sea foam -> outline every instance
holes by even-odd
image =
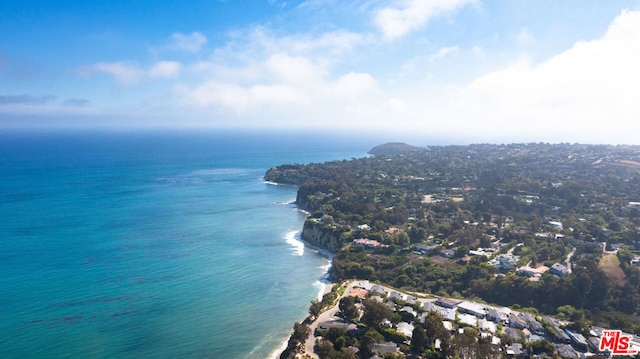
[[[286,242],[292,246],[292,249],[293,255],[300,256],[302,256],[304,253],[305,244],[301,241],[300,236],[300,231],[290,231],[292,232],[288,232],[285,236]]]

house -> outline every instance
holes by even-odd
[[[456,313],[455,309],[451,308],[444,308],[437,305],[431,302],[428,302],[424,304],[423,308],[425,311],[437,313],[439,315],[445,320],[452,321],[456,321]],[[427,314],[423,314],[420,318],[424,322],[425,319]]]
[[[522,329],[530,327],[529,326],[529,324],[524,320],[525,319],[515,315],[511,315],[509,318],[509,326],[512,328]]]
[[[523,354],[523,348],[522,344],[518,343],[513,343],[506,348],[506,352],[507,356],[518,356],[522,354]]]
[[[387,342],[385,343],[375,343],[371,345],[370,349],[372,353],[382,354],[383,355],[387,353],[393,353],[398,352],[399,348],[397,344],[392,342]]]
[[[361,299],[365,299],[369,292],[365,289],[361,288],[353,288],[350,293],[351,298],[352,297],[355,297]]]
[[[543,335],[545,334],[545,330],[543,325],[539,322],[536,319],[532,314],[526,313],[521,313],[520,317],[526,321],[528,325],[527,327],[531,332],[539,335]]]
[[[409,306],[405,306],[399,310],[402,312],[406,312],[409,313],[414,317],[416,317],[418,313],[416,311],[413,307]]]
[[[583,349],[587,349],[588,345],[588,343],[586,339],[582,334],[566,329],[565,332],[569,337],[571,339],[571,343],[578,348]]]
[[[567,344],[571,343],[571,339],[563,330],[556,326],[554,326],[550,332],[552,332],[555,340],[556,341],[560,343]]]
[[[492,253],[488,253],[480,249],[476,250],[470,250],[469,253],[472,256],[488,256]]]
[[[588,340],[591,349],[595,349],[598,353],[599,352],[600,338],[596,337],[590,337]]]
[[[463,313],[470,314],[475,316],[479,318],[484,318],[487,313],[487,311],[485,310],[483,305],[476,303],[467,301],[463,301],[457,305],[457,308],[458,312]]]
[[[365,247],[369,248],[388,247],[388,245],[385,245],[376,240],[367,239],[365,238],[360,238],[362,239],[357,239],[353,240],[353,244],[357,246]]]
[[[415,252],[423,255],[427,255],[428,254],[433,250],[439,247],[439,245],[435,244],[433,245],[419,244],[415,246]]]
[[[415,328],[413,325],[405,322],[402,322],[398,323],[396,331],[403,334],[404,335],[408,338],[411,339],[412,337],[413,331]]]
[[[458,304],[462,302],[463,301],[447,298],[437,298],[435,302],[436,305],[446,308],[453,308],[457,306]]]
[[[556,348],[558,352],[559,355],[563,358],[575,358],[575,359],[579,358],[579,356],[570,344],[556,344]]]
[[[542,275],[548,268],[543,266],[539,268],[534,268],[527,266],[522,266],[517,269],[516,272],[517,275],[529,277],[530,281],[535,281],[539,280]]]
[[[437,305],[436,305],[432,302],[425,302],[422,307],[423,311],[428,312],[436,312],[437,310]]]
[[[502,255],[498,255],[497,257],[490,261],[488,263],[496,267],[497,269],[502,270],[508,270],[512,268],[520,258],[518,256],[503,254]]]
[[[333,320],[331,321],[327,321],[319,324],[318,327],[319,328],[323,330],[328,330],[332,328],[344,329],[348,331],[353,330],[354,330],[358,327],[355,324],[351,323],[344,322],[340,320]]]
[[[530,336],[526,337],[526,342],[533,342],[542,340],[546,340],[546,337],[544,336],[539,335],[535,334],[531,334]]]
[[[550,225],[556,229],[562,230],[563,228],[563,224],[561,222],[553,221],[549,221],[549,225]]]
[[[515,328],[508,327],[503,329],[503,333],[513,342],[518,342],[522,340],[523,338],[522,330]]]
[[[560,277],[566,277],[569,273],[569,268],[557,262],[553,264],[549,270],[550,273]]]
[[[468,314],[458,314],[458,318],[461,324],[468,325],[466,326],[476,327],[478,318],[476,316]]]
[[[408,296],[405,298],[405,302],[411,305],[416,304],[418,302],[418,298],[414,296]]]
[[[478,319],[478,329],[482,332],[488,333],[492,333],[493,334],[497,332],[497,327],[496,323],[493,322],[485,319]]]
[[[371,227],[367,224],[361,224],[363,225],[359,225],[356,227],[356,231],[367,231],[371,230]]]
[[[445,249],[440,252],[440,255],[446,258],[453,258],[455,254],[455,251],[452,249]]]
[[[508,321],[511,311],[510,309],[505,307],[500,307],[502,308],[492,308],[487,311],[486,318],[489,320],[496,322],[503,322],[503,323]]]
[[[395,227],[390,227],[389,229],[385,230],[385,232],[391,235],[394,235],[399,233],[403,231],[399,228]]]
[[[386,295],[386,293],[385,288],[379,285],[373,285],[371,289],[372,292],[377,293],[382,295]]]
[[[542,320],[552,326],[556,326],[557,327],[568,324],[568,322],[562,322],[556,318],[549,316],[544,316],[543,315]]]
[[[630,201],[628,205],[627,204],[627,208],[640,208],[640,202],[638,202]]]
[[[394,299],[400,300],[403,301],[406,299],[406,295],[396,291],[391,291],[389,294],[389,299],[393,300]]]

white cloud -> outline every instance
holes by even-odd
[[[376,82],[370,74],[348,71],[342,74],[334,68],[342,60],[344,55],[364,40],[360,35],[341,30],[332,32],[321,33],[316,36],[306,35],[294,35],[276,38],[263,28],[255,28],[250,31],[236,35],[236,41],[231,42],[225,47],[216,50],[211,60],[198,62],[191,67],[192,72],[200,74],[201,80],[194,85],[183,83],[178,90],[184,107],[188,108],[192,106],[211,109],[218,108],[231,113],[245,115],[259,112],[266,117],[265,110],[280,113],[286,112],[290,114],[295,111],[320,114],[331,108],[344,108],[347,102],[360,100],[365,94],[370,94],[378,89]],[[288,121],[284,117],[275,121]]]
[[[475,3],[475,0],[404,0],[397,2],[395,6],[382,8],[375,13],[375,23],[386,38],[391,40],[402,37],[413,31],[421,28],[426,25],[429,21],[436,17],[456,10],[466,5]]]
[[[80,73],[84,75],[90,75],[96,73],[105,73],[111,75],[120,83],[124,85],[135,85],[145,81],[156,79],[171,78],[177,77],[181,72],[183,67],[181,63],[170,61],[161,61],[154,64],[149,69],[144,69],[135,63],[125,62],[103,62],[92,65],[85,66],[80,69]]]
[[[445,47],[441,48],[435,53],[429,56],[429,61],[434,61],[439,60],[445,57],[449,54],[454,52],[458,50],[458,46],[451,46],[449,47]]]
[[[162,61],[158,62],[149,68],[146,73],[146,77],[151,79],[160,78],[173,78],[178,77],[183,67],[181,63],[176,62],[172,61]]]
[[[177,51],[185,51],[195,53],[199,52],[202,48],[207,42],[207,38],[199,32],[193,32],[190,34],[175,33],[171,36],[168,48]]]
[[[601,39],[576,42],[571,48],[539,64],[523,60],[504,69],[481,76],[454,94],[447,104],[426,109],[431,116],[442,120],[447,131],[455,132],[456,128],[487,135],[492,134],[520,139],[530,138],[565,140],[570,141],[605,142],[624,137],[626,141],[637,143],[636,135],[640,130],[640,103],[637,99],[640,92],[640,35],[640,12],[625,11],[613,21],[608,30]]]
[[[362,99],[364,94],[375,92],[377,88],[376,80],[369,74],[365,73],[348,73],[337,79],[331,86],[331,94],[342,99],[350,99],[355,100]]]
[[[256,62],[240,69],[230,68],[226,71],[221,68],[217,70],[226,73],[225,77],[213,77],[194,88],[183,86],[181,90],[185,104],[203,107],[221,106],[235,113],[245,113],[269,107],[288,106],[304,106],[310,108],[337,105],[346,101],[356,101],[366,94],[376,90],[376,83],[371,75],[362,73],[349,73],[334,79],[330,77],[326,67],[305,57],[279,53],[273,55],[261,62]],[[237,74],[235,78],[228,77],[233,73]]]
[[[137,65],[124,62],[114,62],[112,63],[103,62],[92,65],[85,66],[80,69],[81,74],[86,75],[90,75],[94,73],[106,73],[111,75],[116,78],[117,81],[123,84],[134,84],[139,82],[142,80],[144,72]]]

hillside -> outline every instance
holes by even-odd
[[[376,156],[393,156],[402,155],[419,152],[427,151],[427,149],[422,147],[418,147],[399,142],[392,142],[376,146],[367,153]]]

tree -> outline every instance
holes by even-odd
[[[412,335],[411,344],[411,350],[416,353],[422,353],[425,349],[427,345],[427,337],[426,330],[420,326],[416,326],[413,331]]]
[[[464,257],[467,253],[468,252],[468,248],[465,246],[461,246],[457,248],[455,252],[455,256],[456,258],[460,258]]]
[[[322,303],[316,300],[313,300],[311,303],[309,310],[309,314],[313,317],[317,317],[322,311],[323,307]]]
[[[364,335],[361,340],[361,344],[360,348],[363,354],[371,354],[370,349],[371,345],[376,343],[380,343],[384,342],[384,336],[376,330],[371,328]],[[368,358],[369,356],[364,355]]]
[[[308,325],[303,323],[295,322],[294,325],[294,331],[291,338],[301,343],[304,343],[309,335],[310,335],[311,331]]]
[[[448,343],[449,334],[443,324],[442,319],[439,315],[431,312],[426,316],[424,326],[426,337],[426,341],[425,346],[430,347],[434,345],[436,339],[440,339],[442,342],[447,341]]]
[[[318,342],[315,350],[318,355],[320,359],[356,359],[354,352],[352,350],[344,348],[339,351],[335,349],[333,345],[327,341],[323,341]]]
[[[473,328],[464,328],[463,333],[456,336],[455,341],[456,352],[461,359],[468,359],[481,357],[477,354],[479,354],[479,347],[477,339],[478,337],[478,331]]]
[[[361,319],[363,323],[364,323],[371,328],[380,328],[383,320],[389,318],[393,315],[393,311],[388,307],[384,304],[378,302],[372,299],[366,299],[363,303],[363,309],[364,313]]]
[[[404,248],[405,247],[409,245],[410,241],[408,233],[402,232],[398,234],[397,241],[398,245]]]
[[[356,319],[361,315],[358,309],[355,304],[355,301],[353,297],[345,297],[340,300],[339,307],[343,317],[344,318],[349,321],[352,321]]]

